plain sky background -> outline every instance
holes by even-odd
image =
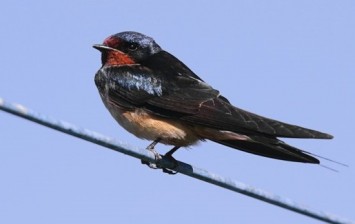
[[[336,173],[316,165],[301,164],[274,160],[245,153],[209,142],[203,143],[188,150],[180,150],[174,155],[177,159],[294,200],[310,207],[355,220],[355,150],[354,146],[355,86],[355,1],[308,0],[288,1],[283,0],[257,1],[126,1],[0,1],[1,52],[0,97],[12,102],[18,102],[38,112],[94,130],[136,146],[146,147],[150,142],[137,139],[119,127],[104,107],[94,84],[94,75],[101,65],[99,52],[92,48],[92,44],[101,43],[108,35],[127,30],[139,31],[153,37],[160,46],[175,55],[206,81],[211,84],[237,106],[271,118],[331,133],[336,137],[332,140],[284,140],[300,148],[349,164],[347,168],[323,161],[328,165],[341,171]],[[0,223],[86,223],[172,223],[320,223],[312,219],[212,185],[181,175],[170,176],[143,166],[135,159],[1,112],[0,113]],[[170,147],[159,145],[157,149],[163,154]]]

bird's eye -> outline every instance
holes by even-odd
[[[134,51],[138,49],[138,44],[134,43],[132,43],[128,45],[128,49],[131,51]]]

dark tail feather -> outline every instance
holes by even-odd
[[[301,150],[291,146],[277,139],[263,137],[255,136],[257,137],[252,137],[252,141],[238,140],[216,140],[210,139],[210,140],[226,146],[230,147],[250,153],[258,155],[276,159],[296,162],[300,162],[318,164],[320,163],[319,160],[312,156],[305,153]]]
[[[317,157],[330,162],[346,167],[348,167],[350,166],[346,164],[332,159],[316,154],[305,151],[302,150],[303,153],[313,156]],[[329,168],[328,166],[327,168]],[[331,167],[330,169],[332,169]]]

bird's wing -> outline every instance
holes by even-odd
[[[329,138],[333,137],[327,134],[293,125],[288,124],[260,116],[232,106],[225,98],[219,95],[219,92],[201,80],[194,77],[178,74],[164,73],[139,65],[133,66],[121,66],[103,67],[99,72],[104,73],[107,78],[108,93],[111,100],[122,106],[142,107],[154,114],[165,117],[174,118],[178,118],[192,125],[199,125],[215,129],[235,132],[240,134],[255,135],[264,135],[272,137],[315,138]]]
[[[200,107],[199,113],[183,118],[181,119],[197,124],[203,124],[212,128],[217,128],[221,130],[226,130],[249,135],[260,134],[276,137],[299,138],[307,138],[330,139],[333,137],[328,134],[313,130],[267,118],[238,108],[218,98],[202,103]]]

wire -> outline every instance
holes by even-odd
[[[286,199],[274,194],[272,194],[243,183],[229,179],[183,162],[177,161],[178,166],[173,162],[163,157],[160,166],[197,179],[237,192],[259,200],[275,205],[303,215],[329,223],[338,224],[352,223],[351,221],[338,218],[332,215],[319,211],[318,212],[300,205],[290,199]],[[19,104],[9,103],[0,98],[0,110],[1,110],[34,122],[59,131],[85,140],[139,159],[155,163],[155,157],[153,153],[147,150],[136,147],[133,147],[96,132],[79,127],[67,122],[53,119],[49,117],[35,112]]]

